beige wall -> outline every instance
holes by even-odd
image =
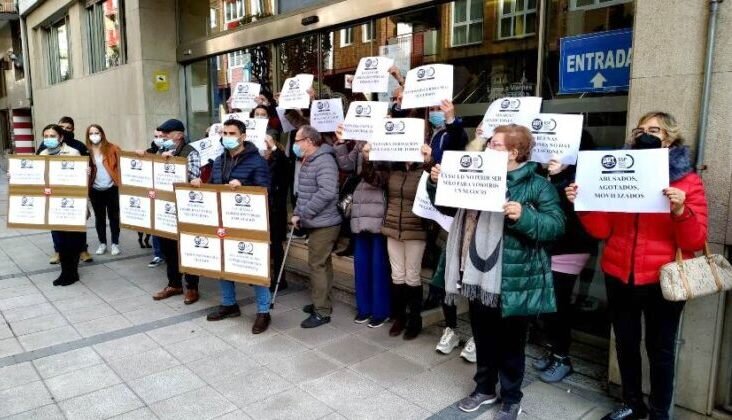
[[[77,138],[82,138],[85,127],[92,123],[97,123],[103,126],[110,140],[119,144],[124,149],[142,148],[150,143],[153,129],[166,118],[180,118],[179,69],[175,55],[176,29],[174,0],[125,0],[125,9],[127,52],[127,64],[91,75],[86,68],[86,35],[84,31],[84,9],[81,3],[64,0],[48,0],[27,16],[33,89],[33,117],[37,137],[43,125],[57,121],[60,116],[67,115],[75,119]],[[68,7],[70,21],[70,46],[72,66],[72,79],[53,85],[48,85],[47,55],[43,48],[44,26],[58,11]],[[158,71],[168,71],[170,88],[167,92],[157,92],[154,87],[154,74]]]

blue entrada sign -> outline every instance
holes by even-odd
[[[630,67],[632,59],[632,29],[617,30],[567,37],[560,39],[560,79],[559,94],[572,94],[592,92],[604,92],[627,91],[629,87],[630,75]]]

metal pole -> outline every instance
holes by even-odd
[[[540,0],[538,9],[539,11],[539,19],[537,55],[537,68],[535,92],[536,96],[541,97],[542,93],[544,68],[546,40],[546,32],[547,0]]]
[[[295,229],[295,225],[293,225],[288,236],[288,239],[284,255],[277,279],[275,289],[273,293],[271,302],[270,309],[273,309],[275,304],[276,298],[279,290],[280,282],[285,266],[286,262],[289,252]]]

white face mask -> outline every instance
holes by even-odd
[[[102,138],[101,139],[101,134],[91,134],[89,135],[89,139],[93,144],[97,144],[101,142]]]

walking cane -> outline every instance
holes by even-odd
[[[295,229],[295,225],[293,225],[288,236],[288,239],[282,262],[277,279],[277,280],[270,307],[272,310],[274,307],[280,284],[281,279],[284,271],[285,266]]]

